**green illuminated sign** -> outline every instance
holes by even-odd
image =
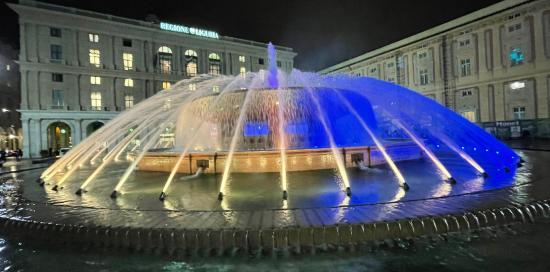
[[[163,22],[160,23],[160,28],[164,30],[182,33],[204,37],[216,39],[219,39],[219,36],[217,32],[202,29],[180,25],[179,25]]]

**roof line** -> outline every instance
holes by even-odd
[[[410,45],[422,40],[430,38],[471,23],[478,20],[483,19],[525,4],[530,2],[534,2],[536,0],[506,0],[465,15],[429,29],[374,50],[328,67],[318,71],[319,73],[323,74],[353,65],[370,58],[376,57],[402,47]]]

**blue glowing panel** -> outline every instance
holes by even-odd
[[[261,136],[265,136],[268,135],[269,131],[269,127],[267,123],[257,122],[249,122],[244,125],[244,136],[249,137]]]

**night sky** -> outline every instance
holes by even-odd
[[[405,0],[395,1],[339,0],[252,1],[248,0],[240,1],[187,0],[171,1],[135,1],[91,0],[87,1],[65,0],[44,0],[46,2],[143,20],[148,13],[156,14],[161,20],[214,30],[222,35],[264,42],[273,41],[275,44],[292,47],[298,54],[295,60],[295,67],[306,71],[316,71],[350,58],[399,40],[445,22],[498,2],[494,0],[425,0],[415,1]],[[18,34],[17,15],[4,4],[0,4],[0,38],[2,42],[18,47]]]

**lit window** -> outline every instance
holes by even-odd
[[[133,95],[125,95],[124,99],[125,103],[125,108],[128,109],[133,107],[134,103],[134,99]]]
[[[511,88],[509,89],[516,90],[521,89],[525,87],[526,86],[525,82],[515,81],[517,82],[514,82],[510,83],[509,87]]]
[[[212,90],[214,93],[219,93],[219,86],[215,85],[213,85]]]
[[[90,49],[89,52],[89,60],[90,64],[96,66],[96,67],[100,67],[100,51],[97,49]]]
[[[460,60],[460,66],[461,76],[463,77],[471,75],[471,63],[470,59],[464,59]]]
[[[133,68],[133,54],[129,53],[123,53],[123,69],[126,70],[132,70]]]
[[[167,81],[163,81],[162,84],[162,89],[163,89],[165,90],[170,88],[171,87],[171,83]]]
[[[509,56],[510,60],[512,66],[523,64],[525,57],[520,48],[513,48],[511,51]]]
[[[57,45],[53,44],[50,47],[50,58],[53,60],[61,60],[62,58],[62,49],[61,45]]]
[[[246,74],[246,68],[244,67],[240,67],[240,75],[244,77]]]
[[[64,104],[64,98],[63,91],[61,90],[53,90],[52,93],[52,105],[57,106],[63,106]]]
[[[239,62],[243,62],[242,63],[246,62],[246,57],[244,56],[239,56]]]
[[[192,91],[196,91],[196,84],[194,83],[190,83],[189,86],[189,90]]]
[[[192,77],[197,75],[197,69],[198,71],[197,64],[197,63],[193,61],[191,61],[186,64],[186,72],[188,77]]]
[[[6,70],[9,71],[11,70],[11,66],[9,65],[10,64],[6,65]]]
[[[98,43],[99,41],[99,36],[98,34],[90,33],[89,34],[89,42]]]
[[[93,85],[100,85],[101,83],[101,77],[97,76],[91,76],[90,79],[90,83]]]
[[[160,53],[172,54],[172,50],[169,47],[165,46],[161,46],[158,50],[159,54]]]
[[[465,118],[471,122],[476,122],[476,115],[475,111],[465,111],[461,112],[461,115]]]
[[[159,48],[158,53],[159,66],[162,73],[170,73],[171,71],[172,54],[172,50],[168,47],[167,46],[163,46]]]
[[[520,120],[525,118],[525,107],[514,107],[513,110],[514,117],[516,120]]]
[[[196,51],[188,49],[184,53],[186,61],[186,73],[188,77],[192,77],[197,75],[198,69],[197,65],[198,59],[198,55]]]
[[[129,78],[128,78],[124,80],[124,86],[127,87],[134,87],[134,83],[133,79]]]
[[[221,70],[220,60],[221,60],[219,55],[215,53],[211,53],[210,55],[209,53],[209,60],[210,64],[209,67],[209,74],[214,75],[219,75]]]
[[[427,69],[423,69],[419,71],[420,79],[420,85],[427,85],[429,80],[428,75],[428,71]]]
[[[91,95],[91,104],[92,110],[101,110],[102,108],[102,103],[101,92],[92,92]]]

